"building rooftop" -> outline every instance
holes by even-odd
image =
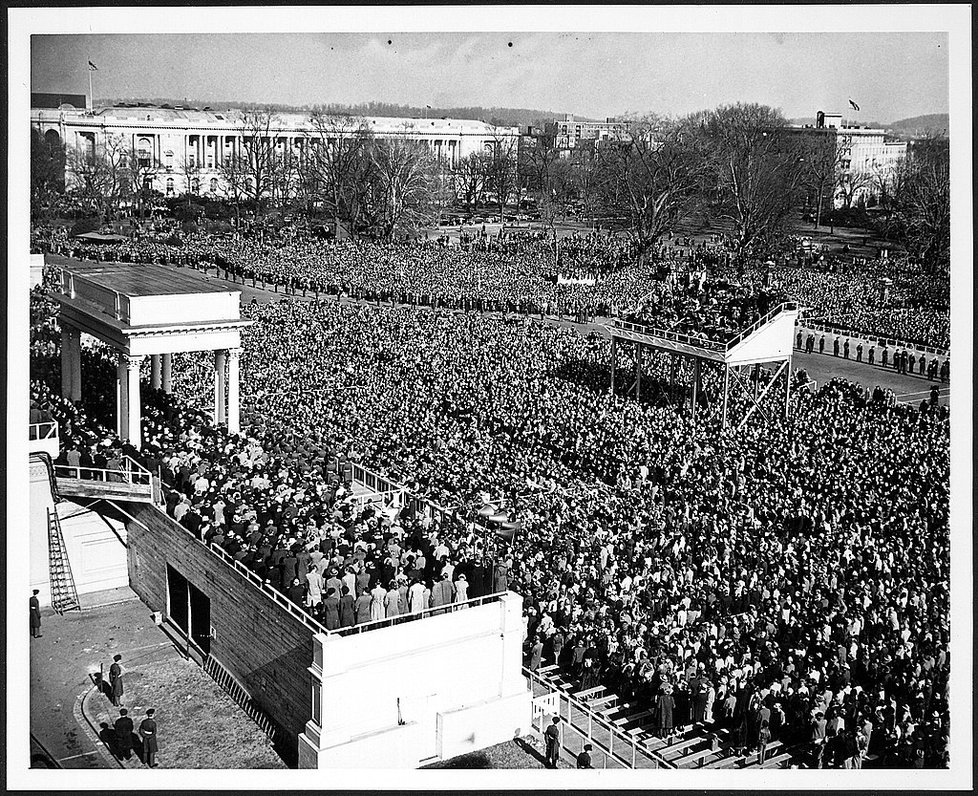
[[[237,129],[241,124],[243,112],[235,109],[219,109],[201,110],[194,108],[184,108],[148,106],[116,106],[98,108],[93,112],[71,109],[59,111],[32,108],[32,116],[47,119],[62,115],[67,119],[82,121],[98,119],[98,123],[113,123],[128,124],[149,122],[156,126],[186,127],[191,126]],[[363,117],[370,128],[379,132],[408,132],[418,134],[443,131],[459,133],[490,134],[497,131],[515,134],[517,127],[497,127],[480,120],[444,118]],[[310,121],[311,113],[276,112],[274,129],[308,131],[313,128]]]
[[[228,287],[216,283],[190,269],[180,270],[160,265],[85,261],[51,254],[47,254],[46,259],[48,264],[58,266],[99,286],[129,297],[138,297],[164,295],[181,295],[205,293],[231,293]]]

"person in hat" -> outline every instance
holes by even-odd
[[[560,720],[559,716],[554,716],[551,723],[544,732],[545,740],[545,758],[547,767],[556,769],[558,765],[561,741]]]
[[[149,768],[158,767],[155,761],[158,750],[158,725],[155,719],[155,709],[151,708],[146,711],[146,717],[140,723],[138,732],[142,741],[143,749],[143,761]]]
[[[593,768],[591,754],[593,747],[591,743],[585,743],[581,752],[577,755],[576,762],[576,767],[579,769],[589,769]]]
[[[109,670],[110,700],[114,706],[119,706],[122,697],[124,693],[123,676],[123,671],[120,662],[122,658],[121,654],[116,654],[111,665]]]
[[[38,598],[39,590],[33,589],[32,595],[29,599],[30,626],[31,638],[40,638],[41,620],[40,604]]]
[[[114,727],[116,738],[116,744],[119,754],[123,759],[128,760],[132,758],[134,724],[132,719],[128,715],[127,709],[121,708],[119,712],[119,716],[114,723]]]
[[[455,582],[455,594],[454,601],[457,603],[461,603],[465,602],[469,599],[468,594],[468,581],[466,575],[463,573],[459,573]]]

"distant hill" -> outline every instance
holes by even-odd
[[[436,107],[429,108],[385,102],[369,102],[350,105],[335,103],[316,105],[296,106],[273,103],[261,103],[220,100],[199,100],[158,98],[113,98],[97,100],[96,105],[109,105],[121,103],[133,104],[140,102],[163,105],[190,107],[201,109],[208,107],[216,109],[238,108],[243,110],[269,107],[276,111],[301,113],[320,110],[332,113],[346,113],[363,116],[420,118],[426,116],[433,118],[449,117],[459,119],[476,119],[503,126],[520,126],[535,125],[540,126],[547,121],[565,116],[565,112],[523,108],[468,106]],[[587,117],[576,116],[575,118],[587,120]]]
[[[947,135],[949,127],[949,115],[945,113],[938,114],[927,114],[898,120],[886,126],[891,131],[898,134],[902,137],[910,137],[931,134],[940,134]]]
[[[874,121],[844,119],[845,123],[855,123],[864,127],[881,128],[895,136],[902,139],[912,138],[932,134],[947,135],[948,127],[948,113],[929,114],[906,118],[889,123]],[[814,117],[791,118],[788,123],[798,125],[814,125]]]

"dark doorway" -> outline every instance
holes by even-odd
[[[190,614],[191,627],[190,634],[193,641],[205,655],[209,655],[211,639],[210,618],[210,598],[192,584],[188,584],[189,588]]]
[[[167,569],[168,604],[168,614],[171,620],[186,634],[189,630],[189,619],[188,582],[181,574],[168,564]]]

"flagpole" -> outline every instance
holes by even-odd
[[[92,85],[92,74],[91,61],[89,61],[88,66],[89,83],[90,95],[90,111],[94,112],[94,97]]]

